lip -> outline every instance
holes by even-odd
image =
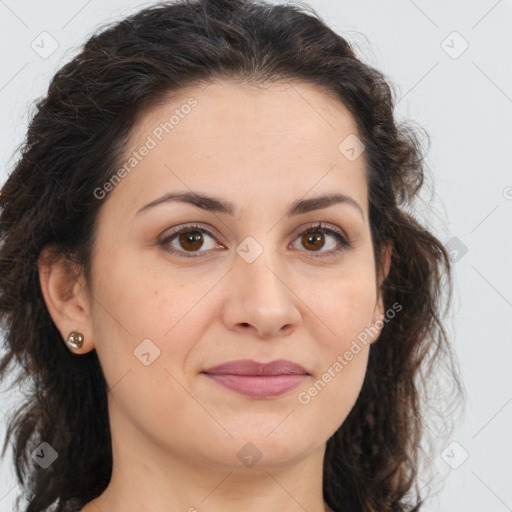
[[[236,360],[206,369],[201,373],[218,384],[244,395],[252,397],[262,398],[280,396],[294,389],[310,375],[302,366],[287,360],[278,360],[267,363],[261,363],[250,360]]]

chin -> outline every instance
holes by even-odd
[[[295,431],[275,431],[271,433],[271,429],[265,429],[263,433],[248,426],[244,432],[240,432],[232,439],[230,438],[218,443],[216,453],[211,455],[218,463],[228,466],[231,471],[234,467],[239,472],[271,471],[283,470],[294,465],[307,458],[317,449],[327,441],[320,434],[316,435],[304,428],[299,428]],[[304,432],[308,432],[308,438],[304,437]]]

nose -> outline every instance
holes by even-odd
[[[271,262],[264,251],[255,261],[249,263],[237,255],[230,279],[231,285],[228,289],[232,292],[226,302],[223,313],[223,321],[229,329],[243,333],[252,332],[259,337],[266,339],[288,336],[297,329],[301,322],[301,316],[299,306],[300,301],[289,281],[288,275],[281,265]]]

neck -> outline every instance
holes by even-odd
[[[322,489],[323,463],[325,444],[319,446],[303,458],[278,466],[264,465],[260,462],[251,468],[222,465],[210,460],[197,460],[179,453],[169,453],[168,448],[153,444],[149,438],[133,427],[133,431],[116,431],[113,437],[113,470],[111,480],[104,493],[87,505],[82,512],[141,512],[149,510],[156,512],[182,511],[191,512],[227,512],[244,510],[244,512],[281,512],[285,510],[289,512],[331,512],[324,502]]]

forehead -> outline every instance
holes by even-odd
[[[349,134],[357,134],[357,126],[354,118],[345,106],[332,92],[318,86],[301,82],[281,81],[265,85],[229,80],[225,79],[205,83],[170,93],[159,101],[157,106],[142,114],[132,130],[130,140],[132,144],[142,140],[145,135],[151,133],[161,142],[163,138],[168,139],[167,135],[178,136],[185,133],[190,139],[197,130],[197,137],[212,139],[226,134],[240,136],[244,133],[258,132],[261,137],[266,133],[286,140],[291,138],[302,141],[321,150],[333,151],[332,143],[345,132]],[[337,136],[325,138],[326,133]]]
[[[166,191],[189,190],[200,192],[213,192],[234,202],[268,200],[288,203],[310,191],[319,193],[337,191],[352,195],[366,208],[366,178],[364,153],[355,159],[347,158],[346,141],[358,136],[355,120],[343,103],[321,88],[299,82],[278,82],[264,87],[232,81],[214,81],[174,92],[139,118],[130,135],[123,164],[128,171],[111,194],[123,197],[130,209]],[[291,201],[284,201],[289,194]]]

